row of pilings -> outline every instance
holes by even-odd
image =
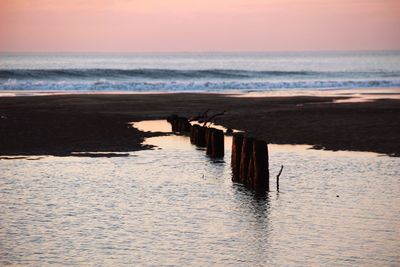
[[[171,124],[173,132],[178,132],[184,134],[190,134],[190,139],[191,143],[197,146],[206,148],[206,154],[213,158],[219,158],[224,156],[224,131],[220,130],[214,128],[203,126],[197,124],[191,125],[187,118],[173,115],[169,117],[168,116],[167,121]]]
[[[267,142],[248,137],[241,133],[234,133],[232,139],[232,150],[231,163],[233,176],[231,181],[241,183],[258,191],[269,191],[269,174],[268,151]],[[172,131],[184,134],[189,134],[191,143],[197,146],[206,148],[207,155],[213,158],[224,157],[224,131],[213,128],[202,126],[197,124],[191,125],[188,119],[184,117],[180,117],[176,115],[172,115],[166,119],[172,125]]]
[[[196,124],[191,127],[190,135],[190,139],[191,143],[197,146],[206,148],[206,154],[213,158],[218,158],[224,156],[224,131],[220,130],[214,128],[202,126]]]
[[[240,133],[235,133],[232,138],[232,154],[231,163],[233,176],[232,179],[234,182],[238,182],[250,187],[258,191],[269,191],[269,173],[268,150],[267,142],[246,136]]]

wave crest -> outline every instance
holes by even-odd
[[[230,90],[244,91],[251,90],[265,91],[269,90],[286,89],[332,89],[355,88],[369,88],[392,87],[400,87],[400,80],[382,80],[360,81],[303,81],[281,82],[236,82],[238,81],[206,82],[115,82],[103,80],[89,82],[68,82],[64,81],[54,82],[45,82],[41,81],[33,82],[8,82],[0,83],[0,90],[40,90],[47,91],[54,90],[97,91],[136,91],[140,92],[147,91],[183,91],[199,91],[214,92]]]
[[[12,69],[10,70],[0,70],[0,79],[59,79],[82,78],[135,78],[158,79],[186,79],[217,78],[230,78],[234,79],[249,78],[260,78],[270,76],[283,76],[288,75],[301,76],[312,75],[314,72],[298,71],[256,71],[244,70],[222,69],[189,70],[161,69]]]

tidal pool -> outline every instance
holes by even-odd
[[[313,151],[306,146],[269,145],[271,182],[271,193],[261,196],[239,184],[231,183],[230,154],[231,138],[225,137],[225,159],[213,160],[207,157],[204,150],[191,145],[188,137],[176,135],[147,138],[146,143],[158,146],[153,150],[132,152],[126,157],[99,158],[81,157],[44,157],[37,160],[16,159],[0,161],[0,265],[22,265],[29,266],[62,265],[107,266],[136,265],[185,265],[283,266],[400,266],[400,158],[393,158],[372,153]],[[135,123],[138,129],[169,132],[170,128],[164,121]],[[279,193],[275,189],[275,176],[283,164]],[[156,125],[154,130],[149,128],[149,124]]]

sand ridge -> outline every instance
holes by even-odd
[[[336,150],[368,151],[393,155],[400,155],[400,100],[387,98],[364,102],[335,103],[339,100],[346,100],[351,96],[286,96],[244,97],[219,94],[178,93],[174,94],[81,94],[11,97],[0,97],[0,155],[69,155],[73,152],[120,152],[146,149],[141,144],[146,136],[152,135],[129,127],[128,122],[152,119],[161,119],[173,113],[183,116],[190,116],[203,112],[208,109],[212,112],[227,111],[216,123],[232,128],[243,130],[252,135],[269,143],[286,144],[308,144],[320,148]]]

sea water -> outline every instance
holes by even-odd
[[[205,151],[192,145],[186,136],[171,135],[146,139],[146,143],[157,146],[155,150],[130,152],[128,157],[96,158],[68,157],[49,157],[8,160],[0,160],[0,265],[43,266],[47,265],[98,266],[208,266],[212,265],[231,266],[400,266],[400,159],[366,152],[337,152],[310,150],[307,146],[269,145],[271,181],[271,191],[265,195],[259,195],[245,187],[231,181],[230,156],[231,138],[225,137],[225,158],[216,160],[207,157]],[[142,130],[168,130],[169,126],[162,122],[134,124]],[[275,186],[275,176],[284,164],[278,193]]]
[[[400,52],[325,52],[269,53],[185,53],[165,54],[161,53],[145,54],[6,54],[0,54],[0,90],[34,91],[103,92],[214,92],[261,92],[275,90],[283,90],[363,88],[387,88],[400,87]]]

